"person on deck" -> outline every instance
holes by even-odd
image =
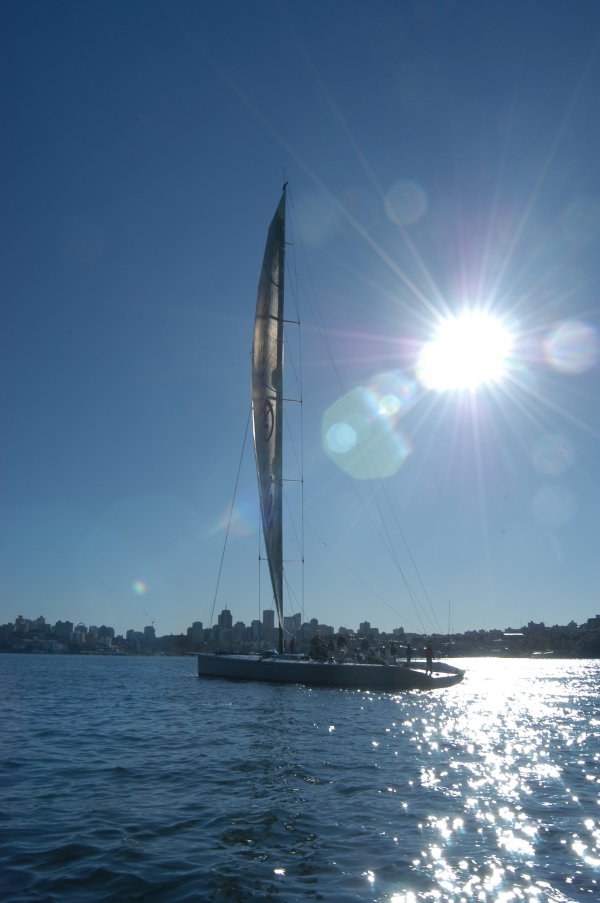
[[[406,651],[406,663],[409,668],[411,666],[410,665],[412,657],[412,649],[411,644],[407,642]]]
[[[426,671],[425,673],[431,676],[433,668],[432,664],[433,656],[433,652],[432,648],[430,644],[425,647],[426,665]]]

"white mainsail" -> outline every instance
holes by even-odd
[[[285,188],[269,228],[258,289],[252,348],[252,394],[253,430],[261,513],[265,545],[279,626],[279,651],[283,652],[283,573],[282,540],[282,433],[283,411],[283,322],[284,288],[285,212]]]

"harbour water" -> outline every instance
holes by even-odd
[[[571,901],[600,900],[600,662],[478,658],[464,663],[469,670],[462,685],[434,694],[414,692],[395,695],[197,679],[194,658],[134,658],[78,656],[0,655],[0,898],[6,903],[34,901],[269,901],[460,901]]]

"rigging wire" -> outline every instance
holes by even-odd
[[[360,504],[367,515],[399,573],[422,629],[427,633],[419,605],[423,610],[423,606],[411,585],[398,556],[374,488],[374,481],[370,480],[369,485],[373,501],[377,510],[380,522],[376,523],[364,500],[358,491],[354,481],[349,480],[352,489]],[[305,303],[313,318],[330,364],[336,378],[340,391],[344,393],[342,380],[332,352],[318,300],[318,296],[307,260],[307,256],[299,230],[296,230],[299,244],[302,254],[314,304],[309,297],[305,296]],[[384,482],[371,458],[371,467],[377,477],[376,481],[387,502],[416,576],[429,605],[430,612],[440,633],[439,623],[416,562],[394,511],[389,494],[385,489]],[[288,186],[288,198],[290,202],[291,212],[295,218],[295,212],[292,194]],[[366,453],[361,448],[361,455]],[[366,442],[364,447],[369,448]]]
[[[306,521],[304,525],[312,535],[341,565],[351,575],[374,597],[384,604],[389,610],[400,616],[404,617],[408,626],[416,632],[420,629],[423,630],[423,624],[421,618],[421,624],[418,626],[410,622],[406,617],[405,613],[401,612],[385,598],[359,573],[321,536],[310,522]],[[417,617],[419,617],[419,613],[417,609]]]
[[[251,412],[250,408],[245,427],[242,446],[235,482],[233,494],[228,517],[226,530],[220,562],[210,619],[210,625],[212,628],[214,615],[223,567],[225,553],[230,532],[231,524],[240,475],[249,429]]]
[[[296,448],[293,432],[288,431],[300,476],[299,482],[301,486],[300,499],[301,508],[300,525],[300,534],[298,538],[295,522],[293,526],[296,539],[299,546],[301,559],[301,590],[300,608],[302,619],[304,621],[305,603],[305,568],[304,495],[304,401],[303,397],[302,336],[298,287],[297,259],[295,252],[291,255],[286,252],[285,257],[286,270],[289,276],[288,283],[295,308],[298,341],[297,345],[298,363],[294,359],[290,361],[298,388],[299,416],[299,452]],[[289,197],[289,186],[286,180],[285,185]],[[295,248],[293,241],[288,243],[290,247]],[[286,502],[289,511],[289,500],[286,495]]]
[[[292,356],[288,363],[288,372],[292,369],[299,393],[300,411],[300,447],[299,454],[292,437],[292,446],[301,478],[293,481],[301,483],[300,537],[293,518],[291,520],[301,555],[301,613],[304,620],[305,562],[305,528],[309,529],[329,552],[334,555],[347,570],[375,596],[393,611],[399,612],[344,561],[341,556],[324,541],[306,521],[304,516],[303,425],[302,349],[300,338],[300,326],[297,265],[296,255],[285,254],[286,269],[290,277],[289,284],[296,312],[296,321],[284,321],[298,326],[298,367]],[[435,621],[439,624],[425,586],[382,479],[371,458],[370,465],[378,479],[368,481],[373,500],[379,519],[377,523],[353,481],[348,479],[354,493],[400,575],[423,631],[425,627],[419,608],[420,602],[409,582],[398,556],[373,484],[378,483],[383,494]],[[307,262],[305,249],[298,228],[294,231],[298,239],[316,309],[304,292],[303,301],[312,315],[340,390],[344,392],[342,380],[332,352],[313,279]],[[239,481],[247,441],[251,410],[247,419],[220,563],[210,620],[212,626]],[[297,600],[297,595],[291,586],[284,569],[283,575],[289,598]],[[261,607],[260,590],[260,562],[262,558],[261,533],[259,528],[259,620]],[[291,193],[288,186],[288,196],[294,219],[295,213]],[[284,497],[288,513],[291,509],[287,492]],[[320,416],[313,409],[318,420]],[[293,246],[293,242],[285,242]]]

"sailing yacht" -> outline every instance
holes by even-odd
[[[283,341],[286,184],[269,227],[259,283],[252,346],[252,411],[254,444],[263,535],[278,625],[278,650],[276,654],[239,654],[197,653],[198,676],[289,683],[300,683],[312,686],[350,688],[385,691],[444,688],[460,682],[465,674],[462,670],[445,663],[434,665],[434,674],[426,674],[417,663],[412,667],[394,662],[377,664],[352,661],[320,660],[284,653],[282,495],[283,421]]]

